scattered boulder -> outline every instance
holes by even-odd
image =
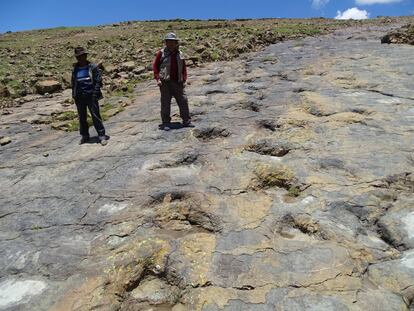
[[[123,72],[118,72],[116,76],[122,79],[128,79],[129,76],[128,73],[121,71]]]
[[[10,93],[7,87],[3,85],[0,85],[0,98],[2,97],[6,97],[10,96]]]
[[[189,67],[193,67],[197,66],[197,65],[200,61],[200,60],[199,56],[191,56],[186,59],[187,64]]]
[[[65,87],[66,88],[72,87],[71,86],[71,82],[72,84],[71,78],[72,80],[72,74],[69,72],[67,72],[62,75],[62,77],[63,83]]]
[[[397,30],[391,32],[383,37],[382,36],[381,42],[382,44],[386,43],[387,44],[407,44],[414,45],[414,24],[409,24]]]
[[[143,66],[142,66],[135,68],[133,71],[134,74],[139,75],[145,73],[147,70],[147,68]]]
[[[60,82],[53,80],[44,80],[46,81],[41,81],[37,82],[35,86],[36,88],[37,93],[43,95],[47,93],[54,93],[62,90],[62,86]]]
[[[136,65],[134,61],[127,61],[129,62],[125,62],[121,64],[121,69],[124,71],[128,71],[126,72],[132,71],[134,70]]]
[[[107,73],[113,73],[117,71],[118,67],[114,65],[109,65],[104,67],[104,71]]]
[[[206,49],[206,47],[204,45],[200,45],[196,47],[195,50],[197,53],[201,53],[205,51]]]

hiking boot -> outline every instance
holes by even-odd
[[[162,124],[159,126],[160,130],[169,131],[171,129],[169,125],[170,124]]]
[[[102,146],[103,146],[107,145],[109,138],[109,136],[105,135],[101,136],[99,136],[99,140]]]
[[[189,121],[183,121],[182,125],[184,126],[182,127],[186,127],[193,128],[194,126],[191,122],[191,120],[187,120]]]
[[[88,137],[82,137],[80,141],[79,140],[79,145],[81,145],[87,143],[88,143],[90,138]]]

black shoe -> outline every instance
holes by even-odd
[[[194,126],[191,122],[190,120],[186,121],[183,121],[182,125],[184,126],[182,127],[186,127],[193,128]]]
[[[107,145],[109,138],[109,136],[105,135],[101,135],[103,136],[99,136],[99,141],[103,147],[104,146]]]
[[[170,128],[169,124],[161,124],[159,127],[160,130],[169,131],[170,131],[171,128]]]
[[[79,145],[81,145],[89,142],[90,138],[88,137],[82,137],[80,141],[79,140]]]

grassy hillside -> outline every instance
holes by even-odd
[[[60,28],[13,33],[7,33],[0,36],[0,96],[4,106],[12,106],[14,98],[36,93],[35,85],[37,81],[52,79],[62,83],[63,88],[70,88],[70,74],[73,61],[73,48],[79,45],[85,46],[90,52],[90,59],[103,65],[106,72],[104,77],[105,89],[109,92],[130,92],[135,83],[151,78],[151,63],[155,52],[162,44],[162,38],[168,32],[175,31],[182,40],[182,49],[189,59],[190,67],[203,62],[230,60],[243,53],[258,50],[267,45],[288,39],[323,34],[336,29],[363,22],[341,21],[326,19],[263,19],[261,20],[211,20],[207,21],[193,20],[174,20],[164,21],[130,22],[93,27],[82,27]],[[365,21],[364,23],[384,23],[391,20],[383,19]]]

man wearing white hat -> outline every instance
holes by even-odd
[[[181,119],[182,118],[184,127],[192,127],[187,97],[185,93],[185,86],[187,78],[187,72],[185,60],[179,49],[179,40],[174,33],[169,33],[164,37],[165,47],[156,54],[153,64],[154,77],[160,89],[161,97],[161,115],[162,123],[160,128],[167,131],[170,130],[171,116],[170,118],[171,108],[171,100],[174,96],[179,107]]]

